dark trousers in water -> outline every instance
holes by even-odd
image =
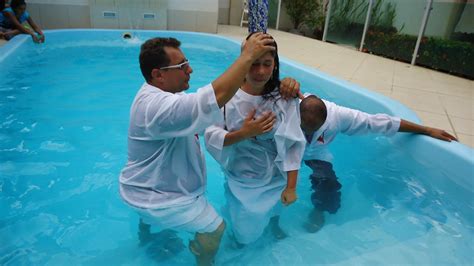
[[[330,213],[336,213],[340,206],[341,192],[339,191],[342,186],[338,181],[334,171],[331,163],[325,161],[317,160],[309,160],[304,163],[312,169],[313,173],[310,175],[310,179],[312,186],[313,192],[311,196],[311,200],[315,208],[321,211],[326,211]]]

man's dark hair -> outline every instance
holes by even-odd
[[[6,1],[4,0],[0,0],[0,11],[2,11],[5,7]]]
[[[27,6],[26,5],[26,2],[23,0],[12,0],[10,4],[10,7],[13,9],[15,9],[23,5]]]
[[[314,95],[309,95],[301,101],[300,106],[300,114],[303,121],[303,119],[307,122],[312,126],[318,123],[318,122],[323,123],[326,121],[327,115],[327,109],[325,103],[321,99]]]
[[[278,49],[276,41],[269,45],[275,47],[275,50],[270,52],[272,55],[274,59],[274,67],[273,71],[272,76],[269,81],[265,84],[264,89],[262,93],[262,97],[265,99],[269,99],[272,98],[276,100],[280,98],[280,91],[279,66],[279,62]],[[246,39],[247,40],[254,34],[258,32],[253,32],[248,35]]]
[[[153,69],[155,69],[167,66],[170,64],[170,60],[164,48],[167,47],[179,48],[181,43],[177,39],[173,38],[154,38],[148,40],[142,44],[140,53],[139,58],[140,67],[142,74],[147,82],[150,82],[152,78],[151,73]]]

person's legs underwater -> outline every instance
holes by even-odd
[[[139,240],[139,246],[145,248],[149,256],[156,261],[159,262],[165,261],[170,258],[178,254],[185,249],[185,246],[181,238],[180,238],[175,230],[169,229],[162,230],[156,233],[151,233],[151,225],[146,223],[140,217],[139,224],[138,236]]]
[[[280,226],[279,222],[280,218],[280,215],[276,215],[271,218],[269,224],[271,231],[274,237],[279,240],[282,239],[286,238],[288,236],[283,230]]]
[[[236,248],[243,248],[244,246],[256,241],[264,234],[265,230],[269,230],[277,240],[285,238],[287,235],[282,229],[279,224],[279,219],[283,206],[280,200],[282,192],[286,185],[286,179],[277,171],[279,171],[275,165],[275,170],[271,173],[267,175],[265,179],[252,180],[243,182],[235,180],[229,177],[225,186],[226,210],[228,211],[232,234]],[[270,177],[271,181],[267,181]]]
[[[189,246],[191,252],[195,255],[196,259],[197,265],[212,265],[214,261],[214,258],[218,250],[226,225],[224,220],[215,231],[208,233],[195,233],[195,239],[190,241]]]
[[[178,235],[177,231],[195,233],[195,238],[189,242],[189,250],[195,255],[198,265],[211,265],[217,252],[223,232],[225,228],[225,224],[223,220],[204,196],[200,196],[190,201],[178,206],[154,209],[133,208],[139,213],[140,221],[138,228],[138,237],[140,241],[140,246],[145,246],[151,256],[158,261],[168,258],[179,253],[185,247]],[[150,232],[150,226],[154,226],[162,231],[155,233]]]
[[[150,231],[151,225],[144,223],[142,219],[140,217],[139,222],[139,226],[138,237],[140,242],[140,246],[142,246],[144,245],[151,240],[151,237],[152,235]]]
[[[331,163],[319,160],[309,160],[304,163],[311,168],[313,172],[310,176],[313,192],[311,196],[311,200],[315,208],[309,213],[308,220],[305,224],[305,227],[308,232],[314,233],[318,231],[323,227],[325,222],[324,215],[324,210],[332,214],[336,213],[340,206],[340,202],[341,194],[340,190],[342,186],[338,181]]]

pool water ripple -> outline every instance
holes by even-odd
[[[174,248],[158,242],[146,247],[139,246],[137,235],[138,216],[121,201],[118,191],[118,174],[126,161],[129,108],[137,90],[143,82],[137,62],[140,41],[159,35],[175,35],[183,41],[183,49],[193,68],[190,92],[208,83],[226,68],[239,53],[239,45],[213,37],[170,32],[154,33],[140,32],[133,41],[121,40],[121,32],[109,31],[76,32],[52,32],[44,45],[34,45],[27,42],[7,61],[11,68],[0,65],[0,148],[0,236],[0,265],[113,265],[117,264],[140,265],[188,265],[195,262],[187,248],[179,249],[179,240]],[[380,136],[349,137],[339,136],[330,148],[335,155],[334,166],[342,186],[341,209],[335,214],[326,216],[326,225],[316,234],[307,233],[303,226],[312,207],[311,198],[310,170],[305,166],[300,171],[297,203],[283,210],[281,225],[289,237],[277,242],[268,230],[260,240],[239,250],[234,246],[230,231],[226,231],[216,261],[216,265],[297,265],[330,264],[348,265],[413,264],[468,264],[472,262],[472,241],[474,233],[474,203],[471,190],[454,182],[447,173],[412,155],[389,138]],[[207,196],[218,211],[226,218],[222,170],[206,152],[208,176]],[[304,89],[338,102],[316,76],[306,75],[293,76],[301,81]],[[179,232],[182,243],[186,244],[191,235]],[[291,70],[284,66],[282,78]]]

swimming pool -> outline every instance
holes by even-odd
[[[197,88],[211,81],[238,56],[239,44],[224,38],[205,34],[174,32],[134,32],[136,39],[126,41],[121,38],[122,31],[58,30],[47,32],[47,44],[35,45],[26,37],[19,37],[0,48],[0,240],[0,265],[45,264],[52,265],[73,264],[103,265],[114,264],[142,265],[157,264],[191,264],[195,259],[179,243],[165,250],[159,241],[152,247],[139,247],[137,235],[137,216],[121,200],[118,193],[118,175],[126,160],[126,137],[130,104],[143,81],[138,65],[138,50],[142,41],[155,36],[173,36],[183,41],[183,49],[193,67],[191,88]],[[311,207],[307,167],[301,169],[298,187],[299,201],[283,211],[281,225],[290,237],[276,242],[267,232],[259,241],[242,249],[234,249],[227,233],[216,260],[217,264],[241,265],[362,264],[472,264],[474,226],[473,167],[472,150],[458,143],[445,143],[424,137],[401,134],[393,138],[378,136],[351,137],[339,136],[333,144],[334,165],[342,184],[342,206],[336,215],[326,215],[326,226],[316,234],[308,234],[302,226]],[[287,60],[282,61],[282,76],[292,76],[301,81],[303,89],[340,104],[370,112],[387,112],[419,123],[413,112],[393,101]],[[208,173],[207,195],[218,211],[223,205],[223,175],[215,161],[206,154]],[[186,243],[190,235],[180,234]]]

